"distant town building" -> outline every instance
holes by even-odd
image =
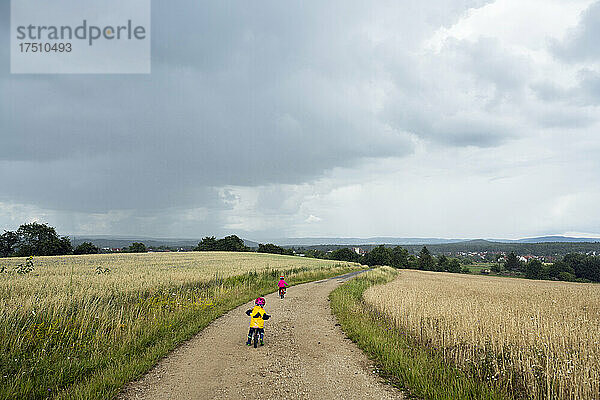
[[[367,253],[366,251],[359,247],[353,247],[352,250],[357,254],[362,256],[363,255]]]

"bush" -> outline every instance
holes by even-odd
[[[260,253],[280,254],[283,255],[292,255],[294,254],[292,250],[290,249],[285,249],[279,246],[270,243],[268,244],[259,244],[258,250],[256,250]]]
[[[352,250],[348,248],[343,248],[334,251],[330,253],[328,258],[335,260],[341,261],[358,262],[360,258],[360,257],[357,253]]]
[[[576,279],[575,275],[565,271],[561,271],[558,275],[558,279],[562,281],[574,282]]]
[[[197,251],[222,251],[243,252],[251,250],[246,246],[245,247],[244,241],[234,234],[218,240],[214,237],[206,237],[202,239],[202,240],[194,250]]]
[[[124,249],[125,252],[134,253],[146,253],[147,251],[145,244],[138,242],[134,242],[128,248]]]
[[[83,254],[98,254],[100,250],[99,248],[90,242],[84,242],[77,246],[74,251],[74,254],[80,255]]]

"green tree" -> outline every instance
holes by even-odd
[[[235,235],[231,235],[219,240],[214,237],[206,237],[202,239],[202,240],[194,250],[199,251],[228,251],[232,252],[243,251],[249,251],[250,249],[244,245],[244,241]]]
[[[305,256],[307,257],[319,259],[325,259],[327,255],[324,251],[316,249],[309,249],[305,251],[304,252]]]
[[[399,246],[395,246],[391,251],[391,258],[390,262],[392,267],[397,268],[409,268],[410,264],[410,256],[409,251]]]
[[[360,256],[355,252],[349,248],[343,248],[332,251],[331,253],[330,253],[328,258],[333,260],[344,261],[355,262],[359,261]]]
[[[561,280],[562,281],[567,281],[572,282],[576,280],[576,276],[575,275],[565,271],[562,271],[558,273],[557,279]]]
[[[574,280],[576,277],[574,268],[567,262],[560,260],[555,262],[548,267],[548,274],[550,279],[565,280]],[[570,279],[562,279],[567,276]]]
[[[504,268],[509,271],[517,271],[521,270],[522,264],[522,263],[518,258],[514,252],[511,252],[507,257],[505,262],[504,264]]]
[[[531,279],[542,279],[543,275],[543,265],[541,261],[536,259],[531,260],[525,264],[525,274],[526,278]]]
[[[72,253],[72,246],[69,237],[59,237],[55,229],[45,224],[40,224],[35,222],[21,225],[16,232],[19,240],[17,244],[16,256],[40,256],[63,255]]]
[[[126,252],[135,253],[146,253],[147,251],[147,249],[144,243],[137,242],[133,242],[127,249]]]
[[[587,255],[578,253],[568,253],[560,260],[549,266],[547,270],[549,278],[564,280],[571,280],[600,282],[600,257]]]
[[[376,247],[369,252],[365,256],[365,261],[364,259],[365,264],[370,266],[377,265],[390,265],[392,260],[391,253],[390,249],[382,245]]]
[[[413,269],[417,269],[418,267],[417,262],[418,264],[418,260],[416,256],[412,254],[410,254],[408,258],[408,268]]]
[[[219,251],[223,251],[240,252],[249,251],[249,248],[245,246],[244,241],[236,235],[231,235],[217,241],[217,247]]]
[[[495,262],[490,268],[494,273],[498,274],[502,272],[504,265],[498,262]]]
[[[75,248],[74,253],[75,254],[98,254],[100,250],[97,246],[90,242],[83,242]]]
[[[0,257],[9,257],[15,253],[15,247],[19,242],[19,236],[15,232],[9,231],[5,231],[5,233],[0,236]]]
[[[194,250],[197,251],[216,251],[217,249],[217,242],[216,237],[212,236],[210,237],[204,237],[198,245]]]
[[[448,269],[449,259],[443,254],[438,257],[436,265],[436,271],[440,272],[449,270]]]
[[[569,253],[564,256],[562,261],[573,270],[576,277],[579,278],[586,278],[587,273],[586,269],[587,269],[585,264],[586,258],[585,254],[575,253]]]
[[[278,246],[274,244],[269,243],[267,244],[259,244],[259,246],[257,251],[260,253],[280,254],[283,255],[293,255],[293,251],[290,249],[286,249],[282,247]]]
[[[582,274],[581,277],[589,280],[593,282],[600,282],[600,257],[587,256],[584,263],[585,269]]]
[[[458,259],[454,258],[450,258],[447,264],[447,271],[453,273],[460,273],[461,271],[461,265]]]
[[[417,261],[417,265],[418,269],[423,270],[434,270],[436,265],[435,261],[433,257],[425,245],[424,245],[419,254],[418,260]]]

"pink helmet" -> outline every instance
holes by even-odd
[[[255,302],[256,305],[263,306],[265,305],[265,299],[261,297],[260,297],[256,299]]]

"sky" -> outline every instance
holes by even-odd
[[[152,1],[152,74],[141,75],[10,75],[9,2],[0,2],[0,229],[10,230],[31,221],[50,223],[63,235],[124,235],[189,238],[235,234],[248,239],[291,237],[373,237],[515,238],[553,234],[600,237],[600,44],[600,1],[584,0],[327,1]]]

